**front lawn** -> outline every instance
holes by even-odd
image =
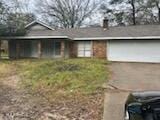
[[[9,73],[16,74],[21,78],[20,83],[21,87],[29,91],[33,96],[37,95],[47,99],[48,103],[53,107],[52,109],[54,114],[62,115],[71,120],[74,119],[79,119],[86,120],[84,119],[93,120],[102,120],[103,107],[104,91],[102,85],[107,81],[109,73],[107,66],[107,60],[91,59],[78,59],[56,60],[50,60],[52,59],[44,60],[35,60],[28,60],[6,61],[1,61],[0,63],[1,67],[0,72],[0,77],[10,75]],[[58,110],[54,110],[58,107]],[[10,71],[14,70],[14,72]]]
[[[107,64],[106,60],[85,59],[70,59],[68,60],[44,60],[28,61],[22,62],[21,66],[23,69],[23,76],[25,80],[25,85],[30,87],[34,90],[50,90],[54,93],[53,95],[61,93],[63,93],[63,95],[77,94],[91,94],[96,92],[102,89],[102,84],[106,81],[108,76],[106,68],[106,64]]]

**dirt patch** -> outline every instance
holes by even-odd
[[[18,87],[19,89],[18,83],[19,85],[20,77],[17,75],[12,75],[10,76],[3,79],[5,80],[1,81],[3,85],[9,86],[9,87],[17,89]]]
[[[0,120],[101,120],[102,113],[102,109],[103,97],[101,94],[92,96],[88,99],[84,100],[71,99],[62,101],[57,101],[50,103],[47,100],[40,96],[31,94],[25,91],[19,90],[21,89],[16,90],[12,88],[10,88],[10,86],[1,85],[0,88]]]
[[[52,119],[61,120],[101,120],[102,112],[103,105],[100,103],[104,103],[103,102],[101,98],[102,98],[101,94],[100,96],[95,96],[90,97],[89,99],[85,101],[86,100],[77,100],[73,99],[52,103],[51,108],[48,110],[43,112],[43,113],[40,119],[38,120],[43,120],[45,116],[45,119],[51,117]],[[93,97],[95,98],[93,99],[92,97]],[[96,98],[98,99],[95,99]]]

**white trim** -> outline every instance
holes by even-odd
[[[47,29],[55,30],[55,29],[51,27],[40,21],[36,20],[32,22],[25,26],[26,29],[36,23],[37,23],[43,26],[49,28]]]
[[[40,39],[49,38],[66,38],[72,40],[78,41],[82,40],[86,41],[84,40],[132,40],[133,39],[134,40],[140,39],[144,40],[142,39],[146,40],[149,39],[147,40],[152,39],[160,39],[160,36],[153,36],[139,37],[101,37],[87,38],[73,38],[66,36],[20,36],[16,37],[17,36],[13,37],[0,37],[0,38],[7,39],[38,39],[42,38]]]
[[[116,40],[120,39],[124,40],[133,39],[160,39],[160,36],[146,36],[144,37],[95,37],[91,38],[93,37],[89,38],[75,38],[72,40]]]
[[[69,39],[69,37],[67,36],[20,36],[18,37],[3,37],[1,38],[8,39],[43,39],[47,38],[45,39],[49,38],[47,39],[52,38],[58,38],[56,39],[60,38],[64,38]]]

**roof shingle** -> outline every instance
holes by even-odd
[[[105,29],[100,27],[96,28],[80,28],[70,29],[60,30],[63,31],[69,36],[72,36],[74,38],[93,37],[136,37],[153,36],[160,36],[160,25],[138,25],[140,26],[136,25],[138,26],[129,26],[113,27],[108,28],[110,29],[104,30]]]
[[[160,25],[138,25],[136,26],[130,26],[112,27],[108,28],[110,29],[105,30],[105,29],[101,27],[79,28],[64,29],[50,30],[45,30],[31,31],[26,35],[29,36],[68,36],[68,37],[73,39],[78,38],[92,38],[109,37],[139,37],[156,36],[160,36]]]

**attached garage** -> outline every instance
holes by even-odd
[[[156,63],[160,62],[160,40],[111,40],[107,42],[107,56],[109,61],[116,61],[133,62],[151,62]]]

